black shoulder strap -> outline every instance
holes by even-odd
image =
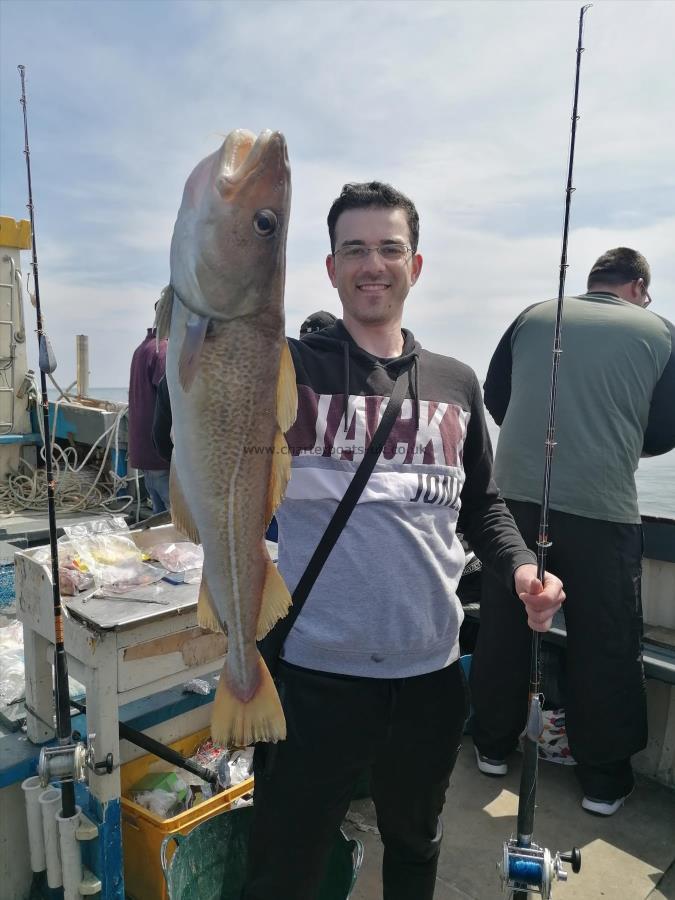
[[[408,368],[399,373],[380,423],[364,456],[329,523],[293,593],[291,609],[287,615],[279,621],[258,645],[270,671],[274,674],[277,662],[285,641],[293,626],[323,567],[348,520],[380,456],[387,438],[399,413],[407,390]]]

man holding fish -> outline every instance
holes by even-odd
[[[476,374],[461,362],[426,351],[401,324],[405,299],[422,272],[417,211],[409,198],[381,182],[345,186],[328,216],[331,250],[325,265],[342,304],[343,319],[300,340],[283,340],[283,276],[291,178],[282,135],[232,132],[219,152],[203,161],[188,180],[172,243],[172,282],[159,317],[161,334],[171,328],[167,372],[175,425],[172,507],[176,522],[205,546],[204,580],[200,597],[200,623],[228,633],[229,650],[214,706],[212,734],[226,743],[259,742],[255,758],[256,789],[245,900],[315,900],[335,833],[346,812],[357,781],[368,769],[384,847],[383,878],[385,900],[431,900],[442,833],[440,816],[468,709],[459,662],[458,633],[463,616],[456,589],[466,559],[456,531],[462,531],[485,565],[521,597],[532,629],[545,631],[564,598],[560,580],[548,573],[540,585],[534,555],[527,550],[492,479],[492,455]],[[289,608],[290,597],[370,444],[396,384],[402,378],[406,396],[373,471],[286,640],[276,672],[278,693],[255,644]],[[270,564],[262,537],[275,510],[279,526],[279,569]]]

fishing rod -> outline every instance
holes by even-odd
[[[530,663],[529,707],[524,742],[517,822],[517,837],[505,842],[500,869],[505,888],[512,891],[513,900],[526,900],[530,894],[539,894],[545,898],[551,897],[551,887],[554,880],[567,881],[567,874],[561,863],[570,861],[573,872],[578,873],[581,867],[581,853],[576,847],[567,853],[552,853],[534,843],[533,838],[538,772],[538,755],[539,741],[543,728],[540,664],[541,633],[533,630]],[[548,550],[552,544],[548,533],[551,472],[555,439],[555,418],[559,362],[561,353],[561,337],[565,279],[568,266],[567,255],[574,157],[578,116],[578,103],[584,17],[591,4],[581,7],[579,18],[575,80],[561,256],[548,415],[545,451],[544,479],[537,544],[537,577],[543,584]]]
[[[51,435],[46,377],[55,371],[57,364],[49,339],[44,329],[40,299],[38,265],[28,130],[25,82],[25,66],[18,65],[21,84],[21,103],[23,110],[23,116],[28,192],[28,207],[30,219],[32,247],[32,268],[34,283],[34,303],[36,310],[46,475],[54,619],[54,671],[57,745],[41,749],[39,764],[39,773],[44,787],[52,780],[60,780],[62,799],[61,817],[71,819],[76,813],[74,781],[85,781],[87,770],[100,774],[112,771],[112,760],[107,758],[104,763],[94,763],[93,734],[89,737],[88,748],[83,743],[72,741],[67,657],[64,644],[64,630],[60,591],[55,495],[55,484],[52,467]]]
[[[24,151],[27,173],[28,199],[32,244],[32,266],[37,327],[45,456],[51,560],[55,641],[54,659],[57,737],[60,749],[71,743],[71,727],[67,659],[64,644],[63,620],[60,593],[56,518],[55,513],[55,483],[53,478],[49,413],[46,376],[56,370],[56,361],[48,338],[44,330],[40,300],[38,267],[27,116],[27,104],[25,86],[25,66],[19,64],[18,69],[20,75],[25,145]],[[65,818],[75,815],[74,781],[61,780],[62,800],[61,815]]]

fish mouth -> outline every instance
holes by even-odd
[[[287,169],[289,165],[285,138],[279,131],[263,130],[257,139],[252,132],[242,129],[236,129],[227,136],[221,155],[221,169],[216,183],[221,193],[228,193],[253,177],[262,169],[269,167],[270,162],[280,169]]]

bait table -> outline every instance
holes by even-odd
[[[172,584],[162,581],[127,590],[127,595],[92,597],[91,592],[62,598],[65,648],[67,653],[69,674],[83,684],[86,690],[87,730],[95,735],[96,762],[112,754],[114,768],[111,774],[92,775],[89,780],[90,791],[101,804],[120,797],[119,707],[123,705],[218,670],[222,664],[226,646],[225,636],[202,630],[197,623],[198,583]],[[23,622],[26,681],[27,736],[34,743],[45,743],[55,736],[52,673],[54,646],[54,624],[51,576],[45,567],[34,560],[30,550],[16,553],[16,581],[17,617]],[[169,525],[131,534],[143,549],[160,542],[185,539]]]

